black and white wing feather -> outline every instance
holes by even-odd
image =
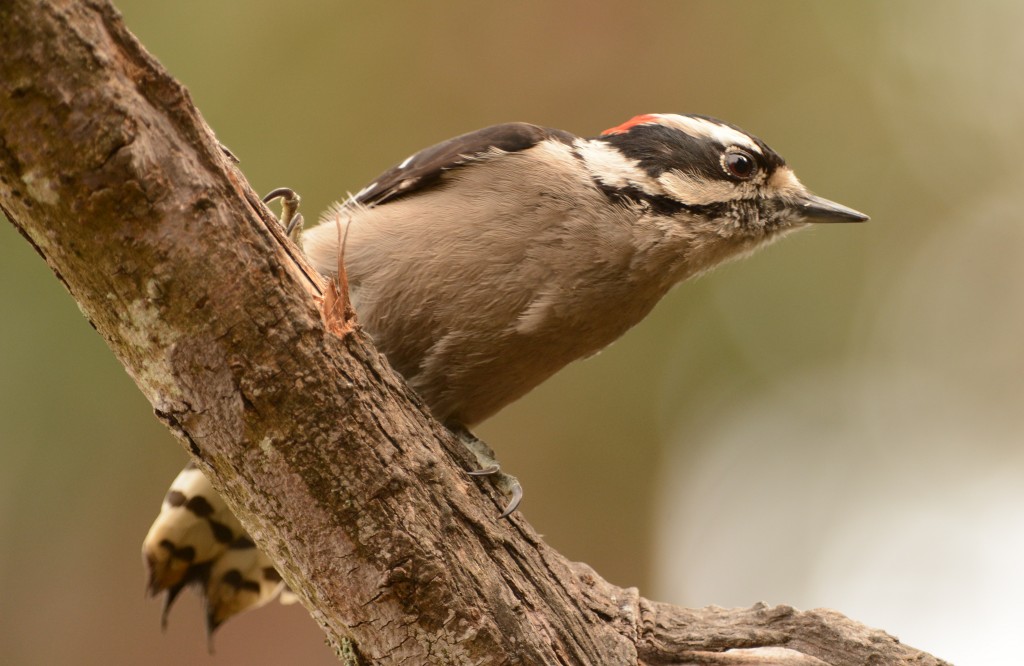
[[[355,203],[367,206],[378,205],[438,184],[446,172],[476,160],[492,155],[526,150],[548,138],[570,144],[575,137],[571,133],[524,123],[507,123],[489,127],[455,137],[418,152],[386,171],[376,180],[353,197]]]

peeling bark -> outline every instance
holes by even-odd
[[[319,306],[325,285],[289,242],[194,108],[186,90],[168,75],[125,28],[118,13],[106,1],[13,1],[0,4],[5,41],[0,58],[0,206],[55,272],[172,431],[230,505],[346,659],[376,663],[529,664],[940,664],[945,663],[831,611],[799,612],[787,607],[688,610],[642,599],[635,589],[615,588],[583,564],[571,563],[543,543],[522,516],[496,522],[503,498],[463,473],[471,463],[451,433],[438,424],[358,329],[339,336],[324,325]]]

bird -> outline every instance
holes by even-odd
[[[704,115],[642,114],[589,138],[528,123],[504,123],[454,137],[405,158],[358,192],[325,211],[318,225],[297,235],[307,259],[325,276],[335,276],[342,252],[353,305],[362,325],[391,365],[422,398],[436,418],[454,430],[477,455],[481,473],[499,470],[488,449],[473,438],[470,429],[530,391],[569,363],[597,353],[643,319],[670,289],[731,259],[741,258],[793,231],[817,223],[865,222],[869,216],[809,192],[782,158],[760,139],[729,123]],[[143,544],[150,595],[164,594],[163,623],[182,588],[196,585],[206,601],[209,636],[227,619],[277,598],[294,601],[271,561],[257,547],[197,467],[190,464],[176,477]],[[522,491],[513,477],[504,476],[510,503],[503,516],[516,508]]]

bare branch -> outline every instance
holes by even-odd
[[[938,660],[828,611],[800,612],[784,607],[688,610],[643,600],[635,590],[613,587],[584,565],[570,563],[543,543],[521,516],[497,522],[502,499],[463,473],[470,461],[448,431],[438,425],[358,330],[337,335],[325,325],[318,306],[325,284],[305,263],[214,138],[181,86],[125,30],[118,13],[106,2],[16,0],[0,5],[5,42],[0,61],[0,202],[4,211],[60,278],[154,407],[266,551],[335,645],[350,639],[364,658],[377,663],[684,664],[941,664]]]

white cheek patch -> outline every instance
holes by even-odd
[[[687,205],[704,205],[735,200],[752,195],[749,184],[739,184],[724,180],[705,178],[691,173],[687,173],[676,170],[671,170],[662,174],[659,178],[659,182],[669,196]]]
[[[762,150],[752,138],[746,134],[731,127],[714,122],[706,119],[675,114],[656,114],[661,124],[677,129],[697,139],[708,139],[716,141],[723,146],[739,146],[758,154],[763,154]]]
[[[654,195],[662,194],[661,192],[651,191],[649,187],[645,187],[645,183],[649,182],[649,178],[645,171],[640,167],[637,161],[629,158],[605,142],[581,139],[574,141],[574,147],[588,170],[591,176],[607,186],[618,188],[637,187],[647,194]]]

